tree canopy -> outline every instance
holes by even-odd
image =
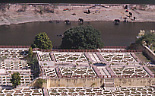
[[[46,81],[43,79],[39,79],[41,78],[37,79],[35,83],[34,82],[34,87],[38,88],[42,88],[43,87],[43,83]]]
[[[32,47],[30,47],[28,53],[28,55],[31,59],[33,55]]]
[[[21,82],[20,83],[21,78],[19,73],[17,71],[15,74],[14,72],[11,76],[11,80],[12,86],[16,88],[16,86],[20,84]]]
[[[144,35],[136,40],[136,42],[131,44],[128,48],[131,49],[138,49],[139,50],[140,49],[141,51],[141,46],[140,48],[141,45],[148,46],[150,48],[155,50],[155,34],[153,33],[148,33]]]
[[[146,34],[140,38],[136,40],[136,44],[144,44],[144,42],[146,46],[154,45],[155,47],[155,34],[149,33],[147,34]]]
[[[49,38],[45,32],[41,33],[40,33],[35,36],[35,39],[33,44],[31,45],[33,49],[34,48],[47,49],[52,49],[52,43]]]
[[[92,27],[93,26],[77,26],[79,27],[75,27],[71,28],[68,30],[64,32],[64,37],[62,39],[61,48],[64,49],[95,49],[103,47],[103,43],[101,41],[100,32]]]

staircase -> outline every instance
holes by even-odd
[[[107,90],[114,89],[115,88],[114,83],[114,78],[104,78],[104,88]]]

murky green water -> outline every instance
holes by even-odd
[[[29,45],[33,42],[35,35],[41,32],[46,32],[52,41],[53,45],[55,46],[59,46],[61,43],[61,37],[56,36],[62,34],[63,34],[65,30],[66,30],[72,27],[80,25],[77,23],[79,22],[71,22],[71,25],[67,25],[63,22],[56,23],[56,22],[51,23],[47,22],[34,22],[32,23],[28,23],[15,25],[5,26],[0,26],[0,45]],[[147,30],[151,30],[154,29],[155,31],[155,23],[146,22],[144,23],[120,23],[120,25],[114,25],[114,23],[112,22],[99,22],[95,21],[97,22],[89,22],[91,23],[85,22],[84,25],[91,25],[97,29],[101,32],[102,41],[103,41],[105,46],[127,46],[131,44],[131,43],[135,41],[137,35],[141,29]]]

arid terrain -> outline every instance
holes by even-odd
[[[35,4],[2,4],[1,2],[0,9],[0,25],[6,25],[22,23],[29,22],[40,21],[59,20],[63,21],[65,20],[76,21],[80,18],[84,19],[84,21],[115,21],[113,20],[118,19],[123,22],[125,17],[127,21],[132,22],[155,22],[155,5],[129,5],[128,3],[128,9],[123,8],[127,5],[123,4],[114,4],[116,5],[110,4],[102,4],[98,5],[92,4],[64,4]],[[133,13],[132,14],[131,16],[131,13],[129,18],[129,16],[129,12]],[[90,13],[88,15],[88,11],[89,9]]]

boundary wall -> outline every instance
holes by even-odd
[[[101,87],[104,83],[104,79],[102,78],[56,78],[54,79],[47,79],[47,83],[45,84],[44,83],[44,87],[46,85],[46,88],[55,87]],[[142,87],[155,85],[155,78],[113,78],[114,80],[114,87]]]

